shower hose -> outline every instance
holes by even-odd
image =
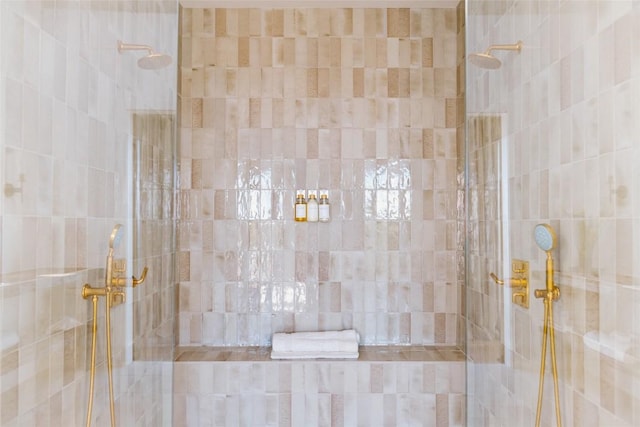
[[[111,427],[115,427],[115,411],[113,385],[113,376],[111,340],[110,312],[111,306],[111,296],[108,292],[105,296],[105,303],[106,311],[105,315],[106,331],[107,355],[108,378],[109,394]],[[92,337],[91,360],[90,383],[86,427],[91,427],[91,422],[94,390],[96,369],[96,356],[97,334],[98,302],[98,295],[92,295],[93,314]]]
[[[538,397],[535,426],[539,427],[540,423],[543,395],[546,356],[547,342],[547,337],[549,337],[551,356],[552,372],[554,383],[554,390],[556,414],[556,421],[557,427],[561,427],[562,425],[560,410],[558,379],[558,374],[556,358],[555,339],[553,320],[553,307],[554,293],[551,291],[546,291],[544,297],[544,320],[540,369]]]
[[[91,362],[90,384],[86,426],[90,427],[91,423],[95,378],[96,347],[97,339],[98,298],[97,294],[92,297],[93,314],[92,333]]]

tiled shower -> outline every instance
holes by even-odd
[[[510,258],[530,261],[532,289],[545,288],[545,254],[536,245],[532,233],[537,223],[549,223],[555,230],[559,240],[555,252],[555,280],[562,294],[555,304],[555,330],[560,388],[560,407],[563,425],[598,426],[628,426],[640,423],[639,403],[638,320],[640,251],[638,247],[640,178],[635,164],[640,157],[638,92],[640,81],[640,1],[528,1],[496,2],[470,1],[467,6],[467,52],[484,52],[490,45],[523,42],[522,52],[492,52],[504,62],[498,70],[484,70],[468,64],[466,85],[468,172],[468,245],[466,295],[468,424],[473,425],[534,425],[543,330],[543,302],[532,295],[529,310],[510,303],[511,291],[502,291],[488,277],[491,272],[506,276],[511,273]],[[556,425],[553,383],[548,359],[541,425]]]
[[[464,417],[462,366],[455,348],[462,338],[461,291],[455,263],[463,256],[458,224],[462,217],[458,127],[463,123],[462,99],[459,95],[459,11],[455,9],[405,8],[289,8],[277,9],[194,8],[181,10],[180,118],[181,144],[179,332],[180,354],[175,369],[174,422],[180,425],[429,425],[463,425]],[[357,329],[361,345],[372,346],[379,358],[354,362],[267,362],[259,350],[240,351],[238,347],[269,346],[274,332]],[[330,223],[295,222],[294,204],[298,190],[327,191],[331,205]],[[404,346],[406,353],[390,353],[387,346]],[[434,354],[424,350],[424,345],[440,345]],[[192,348],[203,345],[217,347],[209,352]]]
[[[79,295],[83,283],[101,284],[109,229],[122,222],[127,234],[120,256],[129,259],[127,274],[137,275],[145,264],[151,269],[147,283],[127,293],[127,303],[112,309],[118,425],[174,425],[174,395],[221,382],[214,372],[229,377],[253,368],[254,376],[238,375],[243,384],[270,392],[275,382],[298,392],[313,384],[328,394],[336,387],[352,396],[277,400],[292,411],[267,409],[274,399],[228,401],[232,410],[250,404],[268,420],[305,419],[326,426],[338,412],[348,421],[353,407],[377,407],[373,421],[400,426],[418,408],[386,395],[415,389],[428,394],[425,426],[459,424],[461,408],[467,407],[466,425],[534,425],[542,326],[542,303],[533,297],[529,310],[510,304],[510,291],[496,287],[488,273],[508,274],[510,258],[530,260],[532,289],[544,286],[544,254],[534,244],[531,231],[538,222],[550,223],[559,235],[555,274],[562,293],[555,307],[562,414],[564,425],[624,426],[639,425],[638,300],[639,159],[640,5],[639,0],[529,0],[441,2],[332,3],[328,9],[303,0],[282,7],[261,1],[216,5],[214,1],[1,1],[0,10],[0,426],[85,425],[92,306]],[[210,365],[211,378],[172,363],[175,346],[265,346],[274,331],[357,327],[365,345],[454,346],[466,354],[466,380],[443,374],[442,365],[361,363],[351,366],[311,363],[299,366],[243,364]],[[294,223],[293,203],[296,190],[327,190],[332,204],[331,223]],[[104,314],[101,310],[94,425],[109,425],[104,343]],[[141,71],[136,52],[117,53],[117,41],[148,44],[174,58],[171,68]],[[464,66],[464,54],[522,40],[522,52],[498,52],[502,67],[492,71]],[[249,418],[220,418],[226,401],[213,397],[197,415],[192,402],[178,407],[193,419],[240,426]],[[552,381],[547,375],[542,425],[554,425]],[[445,394],[466,386],[466,401]]]
[[[273,332],[358,329],[362,344],[457,344],[461,341],[459,308],[461,288],[456,279],[458,192],[456,120],[462,114],[462,100],[458,95],[457,9],[288,8],[284,9],[182,9],[180,104],[181,128],[180,257],[181,262],[179,340],[181,345],[269,345]],[[295,223],[294,202],[298,190],[328,190],[332,217],[329,223]]]
[[[171,419],[173,334],[175,311],[175,197],[177,72],[174,67],[150,72],[137,67],[138,52],[117,53],[118,40],[149,44],[177,59],[177,3],[163,2],[8,1],[0,2],[0,155],[2,191],[0,198],[0,343],[0,426],[85,426],[88,408],[92,314],[92,303],[81,298],[82,285],[103,286],[109,234],[114,225],[121,222],[126,236],[114,256],[128,259],[127,275],[139,275],[145,265],[150,268],[145,284],[127,291],[126,303],[111,309],[116,419],[118,425],[161,425]],[[110,425],[106,369],[104,298],[99,302],[97,366],[92,425]]]

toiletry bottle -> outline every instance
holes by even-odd
[[[330,218],[330,206],[327,194],[322,194],[320,197],[319,206],[318,204],[319,221],[322,222],[329,222]]]
[[[302,222],[307,221],[307,204],[303,194],[298,194],[296,199],[295,206],[295,221]]]
[[[319,207],[317,199],[315,194],[311,194],[307,202],[307,222],[317,222],[319,218]]]

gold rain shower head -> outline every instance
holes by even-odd
[[[156,52],[148,45],[134,44],[124,43],[119,40],[118,43],[118,52],[121,53],[124,51],[135,50],[145,50],[149,53],[138,60],[138,66],[141,68],[150,70],[163,68],[171,64],[172,59],[169,55]]]
[[[520,52],[522,48],[522,43],[523,42],[519,41],[514,44],[493,45],[488,48],[485,52],[481,53],[473,53],[469,54],[468,58],[470,62],[479,67],[487,69],[498,69],[502,64],[500,60],[490,53],[494,50],[507,50]]]

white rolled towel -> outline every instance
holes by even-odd
[[[272,358],[320,358],[324,357],[357,358],[359,337],[355,330],[344,330],[340,331],[305,332],[283,333],[277,333],[273,335],[272,346]]]

